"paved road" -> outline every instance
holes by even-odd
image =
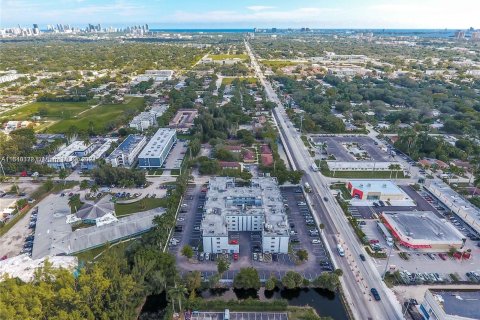
[[[304,182],[308,182],[315,191],[311,195],[310,200],[316,211],[316,215],[325,225],[325,237],[330,248],[335,248],[336,244],[340,242],[346,250],[346,258],[334,257],[337,266],[343,270],[342,285],[348,302],[354,316],[359,319],[402,319],[401,308],[392,291],[387,288],[381,279],[380,275],[369,258],[365,263],[359,261],[359,253],[365,253],[347,221],[341,209],[330,192],[327,180],[318,173],[314,173],[309,169],[312,159],[301,140],[299,135],[291,124],[279,99],[269,82],[265,78],[247,41],[246,47],[257,76],[264,87],[269,100],[274,102],[278,105],[274,110],[274,116],[279,127],[284,147],[294,169],[303,170],[311,173],[305,175]],[[382,303],[374,302],[368,291],[373,287],[377,288],[382,298]],[[325,203],[321,197],[325,197],[329,200]]]

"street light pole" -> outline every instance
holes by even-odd
[[[390,248],[386,263],[384,271],[382,276],[382,280],[384,280],[387,270],[389,261],[391,254],[391,253],[393,249],[393,243],[392,246]]]

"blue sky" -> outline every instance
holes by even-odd
[[[122,24],[144,23],[163,28],[220,28],[287,27],[338,28],[466,28],[471,27],[480,28],[480,0],[306,0],[181,0],[153,0],[147,1],[131,0],[0,0],[0,26],[40,24],[42,28],[47,24],[68,23],[81,26],[87,23],[100,23],[105,26]]]

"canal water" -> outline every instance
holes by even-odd
[[[237,299],[241,300],[251,298],[267,301],[273,299],[284,299],[288,301],[289,305],[296,306],[309,306],[315,309],[319,316],[327,317],[328,316],[336,320],[341,320],[348,319],[347,313],[343,304],[338,294],[326,290],[306,288],[307,289],[276,289],[273,291],[265,291],[263,288],[258,291],[252,290],[220,289],[203,290],[199,295],[206,299],[222,299],[226,300]],[[165,294],[153,295],[148,297],[145,304],[142,309],[142,314],[153,313],[161,314],[167,303],[165,299]]]

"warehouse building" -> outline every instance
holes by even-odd
[[[398,244],[410,249],[421,250],[432,252],[447,252],[451,248],[461,249],[465,243],[465,237],[447,221],[438,217],[432,211],[401,211],[399,212],[384,212],[380,215],[381,219],[387,228],[392,234],[396,240]]]
[[[88,156],[95,148],[94,144],[86,144],[82,141],[74,141],[69,145],[61,150],[54,156],[48,159],[47,164],[50,167],[56,169],[70,169],[74,168],[78,165],[80,157]]]
[[[391,181],[387,180],[351,180],[346,184],[347,190],[349,190],[352,197],[362,200],[372,200],[395,201],[411,200],[406,193],[402,190],[395,184]]]
[[[129,168],[133,166],[136,160],[137,156],[145,145],[146,143],[146,137],[142,135],[135,135],[131,134],[106,158],[106,162],[110,164],[114,167],[124,167]]]
[[[262,244],[262,251],[266,253],[288,253],[289,236],[290,232],[287,217],[284,208],[281,194],[276,178],[270,177],[254,178],[249,186],[236,186],[235,178],[227,177],[215,177],[210,179],[209,184],[202,223],[203,248],[206,253],[238,253],[239,247],[238,242],[229,240],[229,232],[244,231],[261,232]]]
[[[424,319],[443,320],[476,320],[480,319],[479,305],[480,297],[480,290],[476,289],[468,290],[464,289],[462,290],[434,289],[427,289],[424,295],[424,300],[419,307],[419,309]]]
[[[177,139],[176,134],[176,130],[172,129],[165,128],[161,128],[157,130],[157,131],[139,155],[138,164],[139,168],[157,168],[162,167],[167,157],[175,143]]]
[[[465,199],[455,191],[449,187],[446,183],[436,180],[427,180],[425,186],[426,189],[431,193],[461,219],[472,228],[477,232],[480,233],[480,209]]]

